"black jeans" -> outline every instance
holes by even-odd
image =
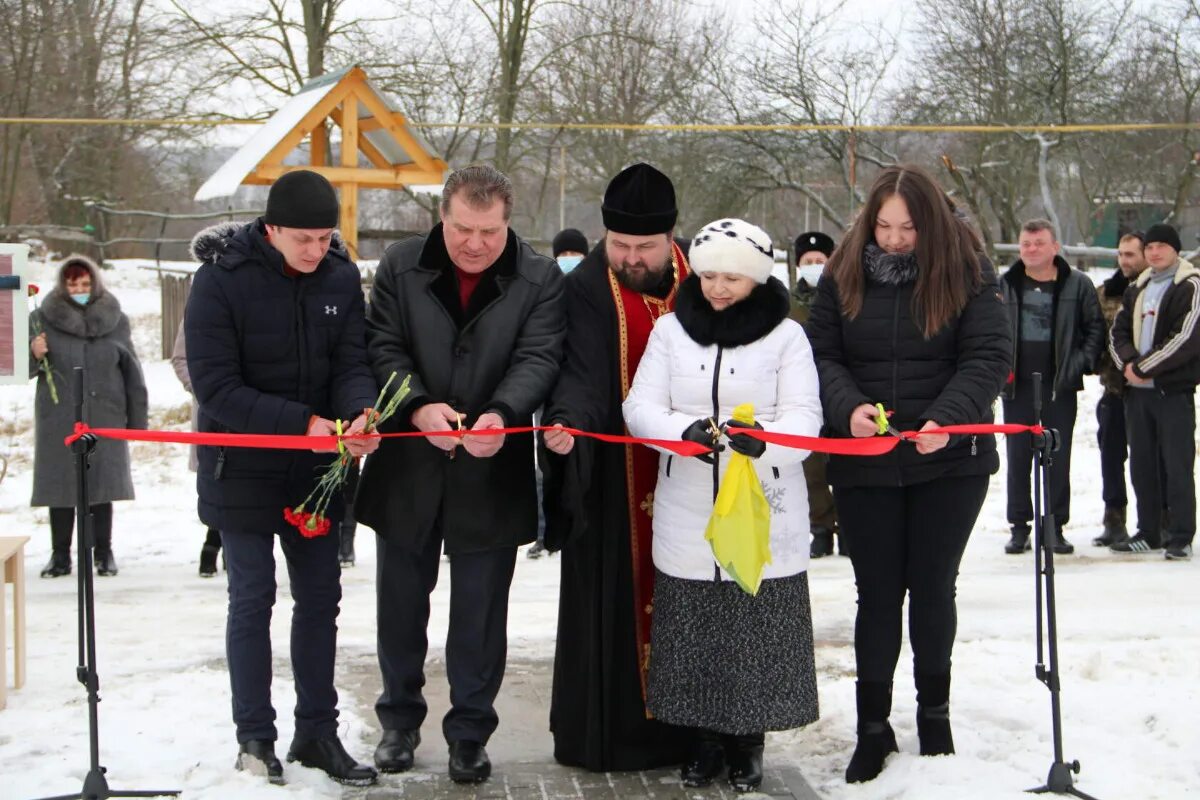
[[[1125,473],[1125,466],[1128,455],[1128,442],[1126,432],[1125,405],[1123,397],[1106,391],[1096,406],[1097,436],[1100,453],[1102,484],[1102,498],[1106,508],[1125,508],[1128,503]]]
[[[1125,397],[1126,416],[1130,447],[1130,469],[1137,507],[1137,529],[1152,545],[1192,544],[1196,530],[1195,463],[1195,398],[1192,392],[1164,394],[1158,390],[1130,388]],[[1168,542],[1159,542],[1164,497],[1169,514]]]
[[[297,530],[287,529],[278,536],[287,565],[293,602],[291,633],[291,660],[297,698],[295,709],[295,737],[300,740],[324,738],[336,734],[337,698],[334,682],[337,619],[341,594],[337,536],[331,534],[305,539]],[[277,737],[274,708],[271,701],[272,657],[270,623],[276,593],[274,535],[264,532],[234,533],[222,531],[230,596],[225,641],[232,693],[233,716],[239,743],[257,739],[274,741]]]
[[[948,675],[957,622],[955,595],[959,564],[986,494],[989,476],[945,477],[907,487],[855,487],[834,489],[842,535],[848,539],[858,594],[855,640],[857,676],[859,681],[892,682],[901,647],[902,611],[906,593],[909,601],[909,634],[914,657],[914,675]]]
[[[1041,424],[1059,431],[1061,442],[1060,450],[1054,454],[1049,474],[1048,510],[1053,514],[1060,529],[1068,523],[1070,515],[1070,468],[1073,430],[1077,413],[1077,396],[1075,392],[1060,392],[1055,400],[1049,401],[1050,391],[1047,386],[1043,391]],[[1007,519],[1011,525],[1028,525],[1033,519],[1033,506],[1031,488],[1033,457],[1030,433],[1006,436],[1007,468]],[[1034,424],[1032,382],[1018,380],[1015,398],[1003,402],[1005,423]]]
[[[76,507],[49,507],[49,516],[53,551],[71,551],[76,511]],[[111,542],[113,507],[111,502],[89,506],[89,511],[92,518],[95,550],[111,550]]]
[[[450,609],[445,655],[451,707],[443,719],[443,735],[448,742],[464,740],[486,743],[499,724],[494,702],[502,683],[507,657],[507,620],[509,592],[517,555],[515,546],[479,552],[453,554],[450,559]],[[375,706],[383,730],[404,730],[420,728],[428,712],[422,689],[425,683],[424,667],[428,646],[427,629],[430,612],[430,596],[438,581],[442,543],[440,531],[435,529],[419,551],[377,536],[377,643],[383,690]]]

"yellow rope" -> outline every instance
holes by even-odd
[[[760,124],[687,123],[683,124],[534,122],[520,123],[432,123],[408,122],[411,127],[428,129],[515,130],[541,129],[546,130],[681,132],[896,132],[980,134],[1042,133],[1049,134],[1200,130],[1200,123],[1147,123],[999,125],[926,125]],[[0,125],[140,126],[201,126],[258,125],[267,121],[262,119],[213,119],[191,118],[141,119],[0,117]]]

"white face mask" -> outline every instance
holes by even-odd
[[[810,264],[798,266],[796,274],[797,282],[803,280],[810,286],[815,288],[825,268],[825,264]]]
[[[568,273],[580,264],[584,256],[576,255],[570,256],[564,255],[557,257],[557,262],[563,272]]]

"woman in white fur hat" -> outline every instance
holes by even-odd
[[[822,420],[817,375],[808,341],[800,325],[790,320],[787,288],[770,275],[774,260],[771,239],[764,231],[740,219],[723,219],[702,227],[690,247],[693,274],[680,287],[675,313],[663,316],[656,324],[622,411],[632,435],[650,438],[694,440],[717,448],[711,454],[690,459],[662,453],[653,501],[653,553],[656,575],[647,694],[647,709],[659,720],[697,730],[693,748],[680,774],[686,786],[707,786],[729,765],[728,781],[736,791],[753,791],[761,784],[764,732],[805,726],[818,718],[807,566],[809,555],[807,498],[802,463],[808,452],[766,444],[746,436],[712,435],[738,423],[729,419],[735,405],[753,403],[757,428],[792,434],[817,436]],[[751,458],[771,508],[770,555],[757,596],[747,595],[715,561],[705,531],[720,480],[729,462],[725,447]]]

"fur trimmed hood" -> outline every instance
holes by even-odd
[[[55,291],[47,294],[39,308],[42,318],[47,325],[79,338],[92,339],[107,335],[116,329],[123,317],[119,302],[112,294],[106,292],[93,297],[87,305],[80,305],[75,302],[64,292]]]
[[[189,250],[193,259],[202,263],[215,262],[227,252],[239,233],[249,226],[255,226],[255,230],[261,235],[261,218],[250,222],[239,222],[229,221],[218,223],[201,230],[193,237]],[[335,230],[332,237],[330,252],[336,252],[348,259],[344,242],[339,232]]]

